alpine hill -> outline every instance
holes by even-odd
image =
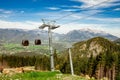
[[[98,80],[99,80],[104,77],[108,78],[108,80],[115,80],[115,79],[119,80],[118,77],[119,76],[120,76],[120,46],[113,42],[107,39],[100,37],[94,37],[96,38],[89,39],[89,40],[76,43],[75,43],[71,49],[72,53],[73,66],[74,68],[75,74],[82,75],[86,75],[86,74],[92,77],[93,76]],[[68,54],[68,50],[64,51],[61,57],[62,59],[61,63],[63,64],[61,66],[60,69],[63,73],[70,73],[69,59]]]

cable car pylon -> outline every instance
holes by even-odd
[[[52,71],[54,71],[54,57],[53,53],[52,40],[52,31],[50,30],[53,30],[60,27],[60,26],[57,25],[56,27],[55,22],[57,21],[54,21],[48,20],[48,23],[47,20],[44,19],[42,19],[43,24],[38,28],[41,29],[45,29],[43,28],[48,27],[48,32],[49,42],[49,46],[50,56],[51,70]]]

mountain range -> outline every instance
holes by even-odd
[[[48,32],[44,30],[40,30],[34,29],[36,30],[31,30],[15,29],[0,29],[0,41],[5,42],[9,42],[20,43],[23,39],[27,39],[31,41],[32,42],[36,39],[41,39],[43,43],[44,41],[44,43],[48,42]],[[73,30],[65,34],[52,33],[53,37],[53,42],[77,42],[89,39],[95,37],[102,37],[106,38],[110,40],[115,40],[119,38],[111,34],[103,32],[104,31],[99,31],[88,29],[80,29],[78,30]]]
[[[64,39],[68,41],[76,42],[86,40],[91,38],[98,37],[98,36],[101,37],[108,38],[106,39],[112,40],[116,40],[118,37],[115,36],[105,32],[96,30],[86,29],[82,29],[78,30],[75,30],[71,31],[66,34],[65,35]]]

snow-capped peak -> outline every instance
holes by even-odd
[[[97,33],[108,34],[104,31],[97,30],[93,29],[85,28],[84,29],[80,29],[80,31],[86,31],[94,33]]]

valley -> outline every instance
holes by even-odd
[[[94,79],[101,79],[105,77],[109,79],[110,80],[112,80],[116,78],[119,79],[119,70],[120,49],[120,45],[109,40],[101,37],[97,37],[86,40],[74,43],[73,42],[73,47],[71,48],[72,52],[72,56],[74,71],[76,75],[80,75],[80,76],[84,75],[85,78],[85,75],[89,75],[90,78],[94,77]],[[2,43],[0,47],[1,52],[0,63],[1,66],[9,68],[21,67],[28,66],[35,66],[35,70],[49,71],[50,69],[50,63],[49,50],[48,45],[43,45],[35,46],[34,44],[29,46],[25,47],[20,44],[12,43]],[[54,57],[55,69],[60,71],[65,74],[70,74],[70,66],[68,55],[68,50],[64,47],[65,49],[61,51],[54,48]],[[106,72],[102,72],[105,70],[107,70]],[[60,45],[58,48],[61,47]],[[57,44],[56,47],[58,46]],[[104,74],[106,75],[103,75]],[[110,77],[111,76],[113,77]]]

